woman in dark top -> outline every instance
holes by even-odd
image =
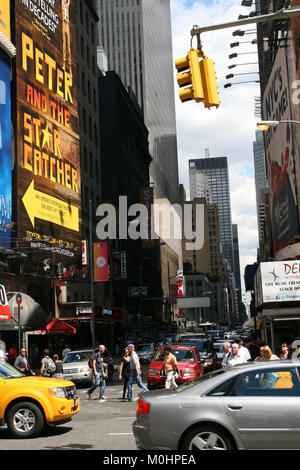
[[[119,380],[122,380],[122,376],[124,380],[123,392],[123,396],[122,399],[123,399],[127,398],[125,396],[128,382],[130,375],[130,358],[128,350],[125,348],[123,352],[122,359],[120,366],[119,376]],[[127,391],[127,396],[128,394],[128,389]]]
[[[53,357],[54,362],[56,366],[56,370],[54,374],[53,373],[53,378],[63,379],[63,365],[61,361],[59,360],[59,356],[56,354],[54,354]]]

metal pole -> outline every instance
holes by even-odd
[[[206,32],[228,28],[243,25],[263,22],[268,21],[273,21],[281,19],[286,19],[295,16],[300,15],[300,8],[291,8],[289,9],[282,9],[277,12],[265,15],[261,15],[256,17],[252,17],[225,23],[203,27],[194,26],[191,32],[191,36],[196,36],[201,33]]]
[[[21,353],[21,322],[20,309],[20,305],[18,302],[18,346],[19,356]]]
[[[151,247],[147,249],[146,249],[142,255],[140,264],[139,269],[139,285],[140,289],[139,298],[139,308],[140,312],[138,313],[142,313],[143,300],[142,297],[142,269],[143,263],[145,256],[147,253],[152,247]]]
[[[91,321],[90,325],[91,329],[92,345],[93,351],[95,348],[95,307],[94,303],[95,305],[94,276],[94,269],[93,246],[93,242],[92,219],[92,201],[90,198],[89,203],[89,248],[90,270],[90,283],[91,305]]]

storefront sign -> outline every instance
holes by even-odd
[[[265,303],[274,302],[292,302],[300,300],[300,261],[293,261],[268,262],[260,264],[255,277],[256,278],[255,287],[255,294],[257,298],[257,306],[261,305]]]
[[[7,299],[6,294],[4,283],[1,274],[0,276],[0,320],[11,320],[11,314]]]
[[[88,265],[88,261],[87,244],[87,240],[82,240],[82,266],[84,266]]]

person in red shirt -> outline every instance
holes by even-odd
[[[15,345],[11,345],[13,346],[9,349],[8,354],[8,362],[12,365],[13,365],[17,357],[17,352],[16,347]]]

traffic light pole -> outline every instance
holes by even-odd
[[[230,22],[214,25],[202,27],[194,26],[191,32],[191,36],[198,36],[202,33],[212,31],[234,27],[244,25],[263,22],[268,21],[272,21],[290,18],[291,17],[300,15],[300,8],[290,8],[288,9],[282,9],[274,13],[252,17],[247,18]]]
[[[90,274],[90,282],[91,304],[91,318],[90,323],[92,342],[92,347],[94,352],[95,346],[95,303],[94,280],[94,264],[93,241],[92,218],[92,201],[90,198],[89,203],[89,252]]]

